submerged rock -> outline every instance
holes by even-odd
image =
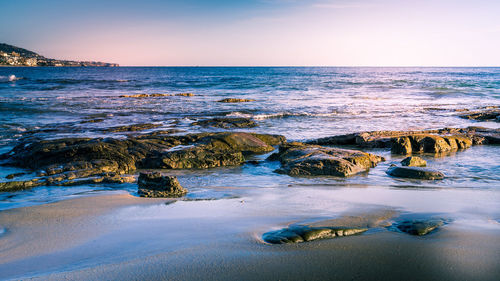
[[[177,93],[179,94],[175,94],[175,96],[181,96],[190,97],[195,95],[192,93]]]
[[[427,234],[438,228],[445,223],[441,220],[405,220],[400,222],[399,222],[394,225],[397,229],[403,232],[413,235],[422,236]]]
[[[161,197],[180,197],[186,194],[187,190],[182,187],[175,176],[163,176],[160,172],[148,173],[141,172],[138,179],[138,192],[141,197],[150,197],[154,198]]]
[[[123,98],[142,98],[155,97],[159,97],[172,96],[169,94],[165,94],[156,93],[152,94],[139,94],[125,95],[121,95],[118,97]]]
[[[194,122],[191,124],[200,126],[205,127],[211,126],[212,127],[229,129],[234,128],[248,128],[257,127],[258,125],[252,120],[248,118],[213,118],[211,119],[207,119]]]
[[[314,227],[302,225],[295,225],[297,226],[292,226],[279,230],[264,233],[262,237],[265,242],[273,244],[298,243],[303,242],[307,242],[320,239],[328,239],[345,236],[349,236],[362,233],[368,230],[367,228],[334,227]]]
[[[439,180],[444,178],[444,174],[438,171],[430,169],[418,167],[407,167],[391,166],[386,172],[389,176],[404,178],[420,179],[427,180]]]
[[[255,101],[255,99],[251,99],[235,98],[226,98],[221,100],[220,100],[217,102],[228,103],[235,103],[246,102],[250,102]]]
[[[271,158],[280,161],[282,168],[276,171],[293,176],[306,176],[325,175],[345,177],[369,170],[369,168],[375,167],[378,163],[385,160],[384,158],[376,155],[367,153],[360,151],[335,148],[331,148],[314,145],[309,145],[298,143],[291,143],[281,146],[278,153],[271,156]]]
[[[105,129],[102,130],[105,132],[126,132],[139,131],[152,129],[157,128],[162,126],[162,124],[145,123],[143,124],[137,124],[122,126],[112,127]]]
[[[427,162],[423,159],[419,157],[415,156],[410,156],[412,157],[408,157],[402,160],[401,163],[404,166],[423,167],[427,166]]]

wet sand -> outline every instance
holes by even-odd
[[[346,188],[337,190],[302,188],[253,189],[239,198],[199,201],[179,201],[171,204],[165,199],[144,199],[125,194],[104,195],[78,198],[45,205],[0,211],[0,224],[7,231],[0,235],[0,279],[83,280],[347,280],[497,280],[500,275],[500,226],[498,220],[498,206],[483,207],[497,202],[497,193],[485,194],[490,200],[468,196],[467,191],[414,191],[418,196],[412,196],[412,191],[405,190],[405,198],[411,197],[416,206],[425,202],[430,214],[445,208],[461,215],[456,215],[453,222],[424,237],[418,237],[387,230],[382,222],[409,211],[418,211],[415,206],[405,210],[396,206],[403,203],[396,195],[401,191],[378,188]],[[372,229],[361,235],[296,244],[272,245],[263,243],[260,238],[263,232],[283,227],[291,223],[316,221],[316,225],[331,224],[371,225]],[[379,205],[374,193],[388,201],[394,201],[393,206]],[[441,208],[440,200],[431,201],[442,196],[450,201]],[[476,200],[482,201],[485,205],[474,208]],[[359,194],[365,194],[366,198],[358,198]]]

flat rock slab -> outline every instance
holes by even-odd
[[[406,220],[396,223],[392,226],[400,231],[411,235],[422,236],[427,234],[435,230],[445,223],[441,220]]]
[[[404,167],[394,166],[389,168],[386,172],[389,176],[404,178],[418,179],[429,180],[439,180],[445,178],[444,174],[438,171],[430,169],[418,167]]]
[[[280,146],[280,151],[276,154],[271,156],[271,159],[279,160],[283,167],[276,172],[287,174],[293,176],[314,176],[323,175],[345,177],[350,176],[367,171],[371,168],[376,166],[380,162],[385,160],[384,158],[376,155],[367,153],[360,151],[325,147],[314,145],[308,145],[300,143],[291,143]]]
[[[314,227],[302,225],[298,225],[296,226],[292,226],[279,230],[264,233],[262,237],[265,242],[272,244],[277,244],[296,243],[307,242],[320,239],[328,239],[345,236],[349,236],[362,233],[368,230],[367,228],[360,228],[338,227]]]

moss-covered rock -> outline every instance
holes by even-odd
[[[315,240],[324,239],[330,239],[345,236],[349,236],[362,233],[368,230],[367,228],[336,227],[314,227],[303,225],[295,225],[297,226],[292,226],[279,230],[264,233],[262,237],[265,242],[272,244],[298,243],[303,242],[307,242]]]

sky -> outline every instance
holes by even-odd
[[[496,0],[398,0],[190,0],[142,0],[138,1],[98,0],[0,0],[0,42],[28,49],[50,58],[77,60],[98,60],[130,66],[500,66],[500,1]]]

